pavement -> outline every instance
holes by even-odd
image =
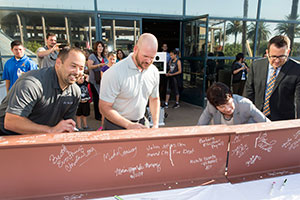
[[[165,125],[159,127],[169,127],[188,126],[192,126],[196,125],[199,118],[203,110],[203,108],[199,106],[194,105],[184,102],[180,102],[180,107],[175,109],[173,108],[172,107],[175,102],[170,101],[172,102],[169,103],[169,108],[165,109],[165,113],[167,113],[167,117],[164,120]],[[94,115],[93,105],[91,104],[90,103],[91,111],[90,115],[87,119],[88,125],[89,126],[91,130],[97,130],[101,125],[101,121],[97,120],[95,120]]]

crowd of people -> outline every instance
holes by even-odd
[[[9,135],[68,132],[90,130],[87,119],[90,114],[90,103],[93,102],[95,119],[100,121],[98,130],[136,129],[150,128],[144,113],[148,104],[152,117],[152,128],[158,128],[161,103],[160,98],[160,80],[162,80],[157,68],[153,63],[158,49],[158,42],[155,36],[149,33],[142,34],[132,52],[127,57],[121,49],[114,52],[107,52],[107,46],[101,41],[97,41],[93,47],[93,51],[83,51],[76,47],[65,47],[57,43],[56,34],[48,33],[45,47],[40,47],[37,51],[39,66],[24,54],[25,48],[21,42],[15,40],[11,44],[11,50],[14,56],[5,63],[3,77],[6,82],[7,94],[0,106],[0,135]],[[242,53],[236,54],[236,59],[232,65],[232,90],[226,85],[217,81],[215,77],[209,78],[209,86],[207,90],[207,105],[199,119],[198,125],[219,124],[231,125],[293,119],[300,117],[300,67],[298,62],[289,58],[290,48],[290,39],[285,36],[275,36],[269,41],[265,58],[255,60],[249,68]],[[173,108],[179,108],[180,88],[182,66],[177,50],[172,50],[167,56],[167,71],[164,76],[166,83],[166,92],[164,108],[168,108],[171,94],[175,94],[175,103]],[[215,64],[208,60],[209,67],[206,75],[215,74]],[[167,52],[167,44],[162,44],[162,50]]]
[[[24,54],[26,49],[20,41],[13,41],[10,46],[14,56],[6,62],[2,78],[6,81],[7,93],[0,106],[0,135],[10,135],[61,132],[66,132],[90,130],[87,119],[90,114],[90,103],[93,102],[95,119],[102,122],[98,130],[134,128],[148,128],[144,116],[146,107],[148,103],[152,114],[153,127],[158,127],[159,110],[160,106],[159,91],[159,74],[157,68],[152,64],[158,48],[158,42],[155,36],[151,34],[142,34],[132,53],[128,57],[120,48],[115,52],[107,52],[107,46],[101,41],[95,42],[92,51],[67,46],[57,43],[57,36],[49,32],[46,37],[46,45],[37,49],[38,65]],[[176,64],[176,68],[169,69],[168,75],[175,77],[177,71],[182,69]],[[174,61],[180,63],[174,53]],[[170,90],[173,83],[169,83]]]

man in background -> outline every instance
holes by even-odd
[[[85,63],[85,57],[82,51],[76,47],[71,49],[63,49],[59,54],[54,67],[49,67],[38,70],[34,70],[26,73],[18,79],[0,105],[0,135],[38,134],[43,133],[73,132],[75,130],[76,124],[74,120],[76,111],[80,100],[80,89],[75,83],[83,74]]]
[[[53,33],[48,33],[46,37],[46,46],[38,48],[37,50],[37,54],[38,60],[39,68],[52,67],[54,66],[59,52],[59,44],[57,44],[57,38],[55,34]]]
[[[159,90],[159,73],[157,68],[152,64],[157,52],[158,44],[156,37],[150,33],[146,33],[141,35],[136,46],[134,48],[134,52],[130,54],[127,58],[117,63],[104,73],[101,83],[99,107],[105,118],[104,125],[104,130],[129,129],[137,129],[146,128],[144,116],[146,107],[149,99],[149,106],[153,121],[153,128],[158,128],[159,112],[160,107]]]
[[[238,53],[235,60],[232,64],[231,70],[232,74],[232,90],[234,94],[237,94],[241,96],[243,95],[243,91],[245,86],[245,83],[247,78],[247,74],[249,69],[245,62],[244,54],[242,53]]]
[[[167,58],[167,63],[168,65],[171,59],[170,55],[168,51],[168,45],[165,43],[164,42],[162,46],[161,49],[162,47],[162,52],[166,52]]]
[[[255,106],[260,110],[272,121],[294,119],[300,117],[300,64],[296,61],[288,57],[290,52],[290,39],[286,36],[280,35],[274,37],[269,41],[267,51],[266,49],[267,57],[254,61],[249,73],[249,75],[245,87],[245,96],[254,102]]]
[[[37,68],[37,64],[24,54],[25,53],[25,49],[23,45],[20,41],[14,41],[12,42],[11,43],[11,50],[14,55],[14,56],[5,63],[3,72],[2,77],[2,79],[6,81],[6,90],[8,94],[8,92],[12,86],[21,75],[26,72],[32,70],[36,70]]]

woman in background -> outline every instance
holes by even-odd
[[[100,114],[98,105],[99,99],[99,95],[101,76],[101,68],[106,65],[104,57],[105,58],[104,54],[105,50],[105,46],[103,42],[102,41],[98,41],[94,44],[93,48],[93,52],[89,57],[87,63],[88,63],[89,73],[89,80],[91,84],[92,96],[94,107],[95,120],[101,120],[101,114]]]
[[[124,52],[120,49],[117,50],[117,55],[116,55],[117,57],[116,60],[117,58],[116,62],[118,62],[125,58],[126,56]]]
[[[170,52],[170,55],[171,59],[169,63],[170,68],[167,74],[166,73],[167,81],[167,91],[165,103],[164,107],[168,109],[168,105],[170,97],[173,88],[176,96],[176,101],[172,108],[178,108],[180,107],[179,102],[179,91],[180,75],[182,71],[181,62],[178,57],[178,51],[174,50]]]

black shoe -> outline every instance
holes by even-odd
[[[173,105],[175,106],[171,107],[175,109],[180,107],[181,106],[177,103]]]

